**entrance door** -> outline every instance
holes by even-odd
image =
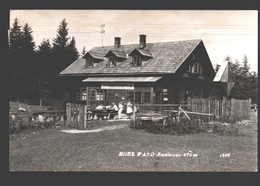
[[[156,91],[155,94],[155,103],[157,104],[161,104],[162,103],[161,92],[162,91]]]

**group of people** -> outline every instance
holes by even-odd
[[[122,117],[122,113],[124,109],[125,105],[126,107],[126,113],[129,119],[133,113],[134,107],[133,109],[133,105],[130,99],[126,100],[128,101],[126,102],[122,99],[123,100],[119,102],[118,107],[113,101],[112,105],[108,106],[103,106],[105,105],[101,104],[95,107],[95,110],[99,110],[108,109],[115,111],[119,112],[118,113],[118,119],[121,119]]]
[[[119,102],[118,107],[117,106],[113,101],[112,105],[112,109],[116,111],[118,111],[118,119],[121,119],[122,117],[122,112],[124,109],[125,104],[126,106],[126,113],[129,119],[130,117],[133,113],[133,106],[130,99],[125,103],[122,101]]]
[[[133,106],[130,99],[125,103],[124,101],[120,101],[118,105],[118,107],[113,101],[112,106],[109,106],[109,109],[113,110],[118,112],[118,119],[121,119],[122,117],[122,113],[124,109],[125,105],[126,107],[126,113],[129,119],[133,112]],[[102,110],[104,107],[103,105],[99,105],[94,109],[98,110]]]

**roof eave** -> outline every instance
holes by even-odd
[[[141,73],[81,73],[65,74],[60,74],[57,76],[61,77],[70,76],[70,77],[73,76],[121,76],[138,75],[161,75],[176,74],[176,72],[164,72],[166,73],[158,72],[143,72]]]

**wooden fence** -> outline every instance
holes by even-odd
[[[223,100],[208,99],[204,99],[188,98],[187,101],[188,105],[187,109],[191,112],[213,114],[218,117],[224,117],[228,118],[232,120],[240,121],[244,119],[250,119],[251,107],[251,99],[247,100],[244,100],[228,99],[224,97],[223,96]]]
[[[176,104],[135,104],[139,109],[140,112],[145,114],[155,115],[158,113],[164,115],[177,112],[179,116],[180,111],[179,107],[187,114],[193,118],[195,118],[191,116],[196,116],[200,115],[207,118],[214,116],[220,117],[224,116],[231,120],[240,121],[244,119],[250,119],[251,111],[251,99],[247,100],[243,100],[227,99],[224,96],[223,100],[205,99],[187,98],[187,104],[180,104],[182,105]],[[66,106],[67,125],[72,127],[81,129],[86,127],[88,116],[88,108],[86,105],[80,104],[71,103],[67,103]]]

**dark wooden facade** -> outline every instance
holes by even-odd
[[[64,94],[64,100],[67,93],[67,101],[73,103],[80,103],[92,105],[93,104],[103,103],[105,105],[111,104],[113,102],[117,103],[123,99],[131,99],[133,103],[169,104],[178,103],[187,101],[187,97],[198,97],[198,98],[210,96],[209,87],[212,80],[205,77],[202,80],[198,77],[204,77],[198,74],[187,73],[189,77],[184,77],[180,74],[168,75],[163,75],[159,77],[163,77],[156,82],[143,83],[145,82],[137,83],[133,83],[129,82],[123,83],[104,83],[107,85],[128,85],[130,84],[134,86],[134,90],[106,89],[101,89],[102,82],[92,83],[86,83],[81,81],[86,77],[76,77],[64,78],[65,83]],[[91,99],[91,90],[94,89],[103,93],[103,99],[97,100]],[[86,94],[82,93],[85,89]]]

